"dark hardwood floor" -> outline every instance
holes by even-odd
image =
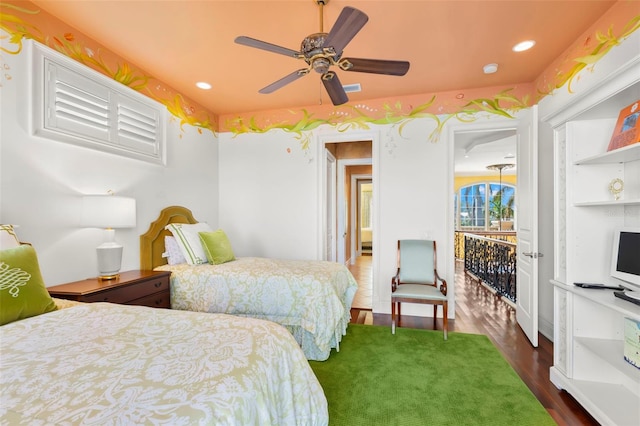
[[[549,381],[549,369],[553,362],[553,343],[540,334],[538,347],[534,348],[516,322],[515,311],[512,307],[483,286],[465,276],[462,264],[457,261],[455,282],[456,300],[456,319],[449,321],[449,331],[487,335],[525,383],[559,425],[599,425],[568,393],[559,390]],[[391,325],[390,314],[372,314],[370,307],[371,281],[371,256],[363,256],[358,259],[355,265],[349,267],[359,284],[359,289],[354,300],[351,322],[364,324]],[[403,316],[402,327],[433,329],[433,320],[430,318]],[[442,320],[439,318],[437,327],[442,330]]]

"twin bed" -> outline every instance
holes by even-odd
[[[0,424],[113,424],[328,425],[327,398],[306,359],[327,359],[331,348],[337,348],[349,322],[350,308],[357,285],[347,269],[333,263],[240,258],[222,265],[167,265],[163,256],[167,223],[197,223],[190,211],[182,207],[168,207],[141,238],[141,268],[172,270],[172,310],[104,303],[87,304],[53,299],[58,309],[15,320],[0,326],[2,353],[0,360]],[[17,270],[1,250],[0,273]]]
[[[270,322],[231,316],[102,303],[89,303],[60,309],[0,326],[2,353],[0,361],[0,423],[13,425],[144,424],[190,425],[199,424],[232,425],[326,425],[328,421],[327,402],[321,387],[297,343],[285,329]]]
[[[299,344],[308,359],[322,361],[328,358],[332,348],[339,349],[340,340],[345,333],[350,319],[350,309],[357,287],[356,281],[346,266],[333,262],[271,259],[251,257],[242,257],[230,262],[216,265],[208,264],[193,265],[186,263],[169,265],[165,256],[165,237],[172,235],[166,228],[170,223],[196,224],[196,220],[189,209],[177,205],[164,209],[158,218],[140,238],[141,269],[150,269],[171,271],[171,303],[172,309],[214,313],[224,313],[273,321],[287,328]]]

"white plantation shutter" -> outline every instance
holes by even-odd
[[[159,125],[160,115],[157,108],[152,108],[126,96],[119,96],[116,105],[116,119],[117,139],[119,144],[129,147],[129,149],[146,154],[155,155],[159,154],[159,145],[157,141],[160,136],[158,131]]]
[[[100,140],[109,140],[110,90],[106,87],[95,83],[88,78],[82,76],[45,58],[45,120],[44,127],[51,130],[58,131],[78,136],[93,138]]]
[[[166,109],[160,104],[121,84],[36,42],[32,42],[33,85],[34,133],[41,136],[129,157],[160,163],[164,163],[164,157]]]

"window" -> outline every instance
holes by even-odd
[[[164,163],[164,157],[166,110],[162,105],[139,93],[41,44],[32,42],[33,88],[34,134],[56,140],[157,163]]]
[[[372,220],[371,216],[372,206],[372,184],[362,184],[361,187],[360,213],[361,217],[361,228],[372,228]]]
[[[506,225],[510,224],[511,230],[515,213],[515,187],[508,184],[501,184],[485,182],[462,187],[456,195],[456,230],[499,230],[503,223]],[[503,231],[510,226],[502,226]]]

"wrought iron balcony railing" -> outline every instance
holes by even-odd
[[[481,235],[474,233],[456,232],[455,247],[456,257],[464,259],[465,272],[474,276],[496,291],[500,295],[512,302],[516,303],[516,236],[515,232],[485,233]],[[462,257],[458,256],[462,252]]]

